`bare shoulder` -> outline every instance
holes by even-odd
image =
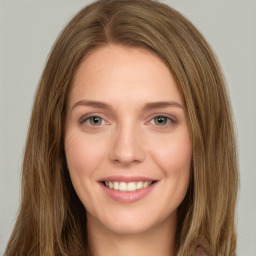
[[[195,256],[209,256],[209,255],[206,250],[202,247],[197,247],[196,251]]]

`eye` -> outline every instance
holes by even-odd
[[[106,122],[103,118],[102,118],[98,116],[91,116],[89,117],[84,118],[86,119],[81,120],[81,123],[85,123],[91,126],[99,126],[107,123]]]
[[[175,122],[173,120],[168,117],[160,115],[155,117],[149,122],[152,123],[155,125],[160,126],[164,126],[170,123]]]

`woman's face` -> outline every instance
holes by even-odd
[[[142,232],[166,223],[176,223],[176,212],[186,193],[189,181],[192,150],[183,102],[174,79],[168,68],[156,55],[145,49],[115,45],[107,45],[92,51],[81,63],[75,75],[69,96],[65,132],[65,150],[68,167],[73,185],[77,194],[87,211],[87,217],[88,225],[92,225],[120,234],[129,234]]]

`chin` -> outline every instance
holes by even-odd
[[[156,214],[147,210],[142,212],[138,211],[137,212],[131,211],[119,212],[114,214],[110,213],[111,214],[105,214],[102,216],[93,217],[98,223],[99,227],[109,231],[110,232],[120,236],[141,234],[149,232],[157,229],[165,225],[172,226],[171,222],[172,223],[176,223],[176,211],[172,214],[161,215],[161,213]]]

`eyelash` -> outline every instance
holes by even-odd
[[[86,123],[87,121],[90,122],[90,119],[94,118],[98,118],[105,122],[105,124],[109,124],[110,123],[106,122],[104,118],[99,115],[94,114],[96,115],[91,115],[83,116],[79,121],[80,124]],[[101,126],[103,124],[101,123],[98,125],[87,124],[90,126],[93,127]]]
[[[165,115],[156,115],[158,116],[154,116],[149,122],[146,123],[152,123],[152,121],[155,122],[157,118],[164,118],[166,121],[166,123],[162,125],[153,124],[160,128],[168,128],[171,124],[175,124],[176,122],[176,120],[173,120],[175,119]]]
[[[153,123],[151,122],[156,120],[156,118],[162,118],[166,119],[166,123],[162,125],[153,124],[154,125],[160,128],[168,128],[171,124],[175,124],[176,122],[176,120],[173,120],[175,119],[168,116],[164,115],[157,115],[155,116],[147,122],[145,123],[148,125]],[[98,118],[102,121],[100,122],[105,122],[104,124],[100,123],[99,125],[93,125],[90,123],[88,123],[88,125],[95,128],[104,125],[109,124],[104,118],[99,115],[94,114],[96,115],[91,115],[83,116],[79,121],[80,124],[86,123],[91,121],[89,120],[93,118]]]

